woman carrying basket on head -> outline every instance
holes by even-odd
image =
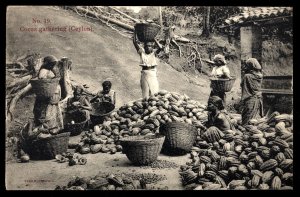
[[[242,106],[241,112],[242,114],[242,125],[246,125],[249,121],[251,119],[256,118],[263,117],[262,93],[261,90],[262,81],[263,77],[262,72],[262,68],[257,59],[253,58],[249,58],[246,62],[242,67],[242,72],[243,70],[244,74],[241,84],[242,93],[240,106]]]
[[[218,54],[214,56],[212,64],[214,65],[214,66],[210,75],[209,76],[213,78],[229,79],[233,79],[232,78],[230,75],[230,71],[227,65],[226,65],[227,63],[224,56],[219,54]],[[211,91],[210,97],[212,96],[216,96],[220,97],[223,101],[223,102],[225,106],[226,100],[226,94],[224,91],[216,89],[211,86],[212,90]]]
[[[54,133],[58,133],[62,128],[63,130],[63,118],[61,110],[59,106],[59,102],[61,98],[61,88],[59,84],[58,83],[56,90],[53,95],[49,98],[37,95],[36,98],[33,111],[34,115],[34,121],[36,126],[38,126],[42,124],[45,128],[51,128],[51,131],[54,135]],[[60,78],[60,72],[58,66],[58,61],[56,57],[52,56],[46,56],[43,61],[43,64],[38,74],[38,78],[41,79],[47,79]]]

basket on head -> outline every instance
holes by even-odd
[[[120,142],[123,149],[123,153],[125,153],[128,159],[135,165],[148,165],[152,163],[157,160],[157,158],[162,148],[163,143],[165,139],[165,137],[161,135],[157,134],[158,135],[137,136],[131,136],[120,139]]]
[[[231,90],[236,79],[236,78],[229,79],[217,78],[210,78],[211,82],[211,88],[217,91],[222,92],[227,92],[231,91]]]
[[[47,138],[28,141],[25,142],[24,147],[25,152],[29,154],[30,158],[33,160],[47,160],[54,159],[57,154],[61,154],[67,151],[68,147],[70,132],[65,132],[55,135],[53,135]]]
[[[137,36],[139,40],[139,41],[144,42],[153,42],[155,37],[156,37],[159,32],[161,28],[160,26],[154,23],[138,23],[134,26],[136,33],[137,31]]]
[[[80,134],[82,134],[81,133],[85,127],[87,123],[88,119],[86,117],[84,113],[69,114],[67,112],[64,121],[66,124],[64,125],[64,129],[66,132],[70,132],[71,137],[72,136],[76,136]],[[75,123],[73,124],[71,123],[72,119]]]
[[[46,98],[50,98],[56,92],[57,88],[57,87],[59,83],[60,78],[46,79],[41,79],[35,78],[30,80],[31,85],[34,92],[37,96],[45,97]]]
[[[108,115],[115,109],[115,105],[109,102],[97,102],[95,103],[91,103],[92,107],[92,110],[90,114],[92,124],[102,124],[104,120],[104,117]]]
[[[166,139],[163,145],[162,151],[164,154],[171,155],[181,155],[185,154],[190,151],[196,139],[197,132],[196,128],[192,125],[187,123],[177,122],[170,122],[160,126],[159,131],[160,134],[165,135]]]

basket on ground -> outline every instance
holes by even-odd
[[[229,79],[217,78],[210,78],[211,82],[211,88],[217,91],[222,92],[227,92],[231,91],[232,88],[236,78]]]
[[[187,123],[177,122],[170,122],[160,126],[159,131],[159,133],[165,136],[166,137],[162,150],[163,153],[169,155],[181,155],[185,154],[190,151],[196,139],[197,132],[196,128],[192,125]]]
[[[162,148],[163,143],[166,137],[161,135],[157,134],[156,135],[140,136],[131,136],[120,139],[120,142],[123,149],[123,153],[125,153],[128,159],[135,165],[148,165],[152,163],[157,160],[157,158]]]
[[[104,120],[104,117],[108,115],[115,109],[115,105],[109,102],[97,102],[95,103],[91,103],[92,107],[92,110],[90,114],[92,124],[102,124]]]
[[[82,113],[78,112],[79,113],[66,113],[64,120],[64,121],[66,124],[64,125],[64,129],[66,132],[70,132],[70,134],[71,136],[75,136],[81,134],[81,133],[84,129],[87,124],[88,120],[85,115],[86,114]],[[76,122],[72,124],[72,121]]]
[[[23,144],[25,152],[29,154],[31,160],[47,160],[54,159],[57,154],[61,154],[67,151],[68,147],[70,132],[65,132],[55,135],[53,135],[47,138],[42,139],[38,139],[30,141],[26,141],[24,145]]]
[[[45,97],[46,98],[50,98],[56,92],[57,88],[57,87],[59,83],[60,78],[46,79],[41,79],[35,78],[30,80],[31,85],[34,92],[37,96]]]
[[[161,28],[160,26],[154,23],[138,23],[134,26],[136,33],[137,31],[137,36],[139,40],[139,41],[144,42],[153,42],[155,37],[156,37],[159,32]]]

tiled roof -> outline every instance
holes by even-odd
[[[243,7],[242,10],[243,12],[237,15],[233,16],[225,20],[225,24],[228,25],[241,24],[247,22],[265,19],[269,19],[282,16],[292,16],[293,14],[293,8],[291,7],[253,7],[255,8],[247,7]]]

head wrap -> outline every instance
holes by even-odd
[[[222,65],[225,65],[227,63],[224,56],[220,54],[218,54],[214,56],[213,60],[215,63],[218,62],[222,63]]]
[[[224,104],[221,98],[217,96],[212,96],[210,97],[208,102],[213,104],[214,105],[220,110],[224,109]]]
[[[250,58],[246,61],[246,65],[248,69],[255,70],[261,70],[262,68],[260,64],[256,58]]]
[[[43,61],[43,65],[40,67],[45,68],[50,68],[50,67],[55,65],[58,61],[58,60],[55,56],[52,55],[44,57]]]

